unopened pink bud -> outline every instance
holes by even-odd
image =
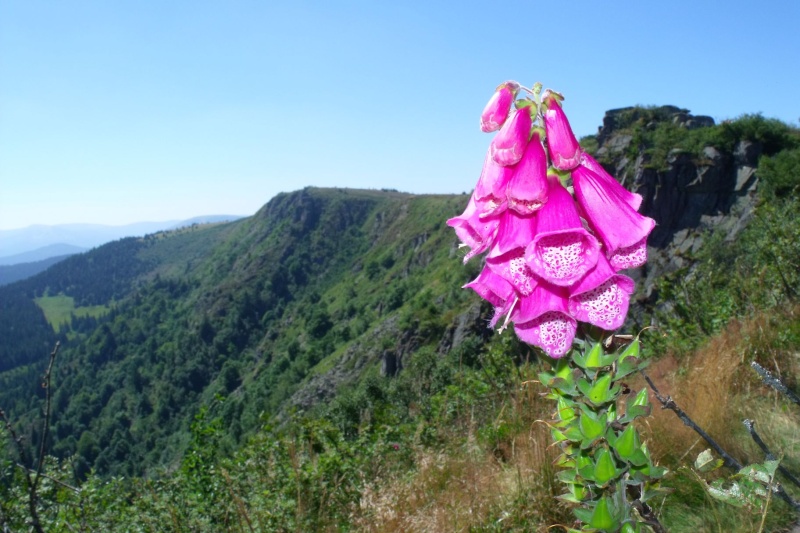
[[[516,164],[522,157],[528,144],[530,136],[532,121],[529,107],[523,107],[515,112],[510,120],[507,120],[492,141],[490,149],[494,160],[501,165],[508,166]]]
[[[516,211],[522,215],[529,215],[534,213],[538,210],[547,202],[548,194],[547,169],[547,158],[538,133],[534,132],[522,158],[514,168],[508,183],[506,192],[508,203],[508,208]]]
[[[485,107],[481,116],[480,123],[480,127],[483,132],[492,132],[498,130],[507,119],[511,106],[515,99],[520,86],[515,81],[507,81],[499,86]]]
[[[546,137],[552,163],[555,168],[561,170],[570,170],[580,164],[581,148],[563,111],[557,98],[552,95],[546,98],[547,110],[544,114]]]

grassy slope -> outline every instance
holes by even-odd
[[[79,317],[84,317],[88,316],[99,318],[108,313],[109,307],[105,305],[78,307],[74,306],[74,298],[62,294],[57,296],[44,296],[34,299],[35,303],[41,308],[44,313],[47,320],[56,332],[60,331],[64,326],[69,324],[72,315]]]

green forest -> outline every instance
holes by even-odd
[[[277,195],[251,218],[123,239],[66,259],[35,276],[0,287],[0,409],[8,423],[0,424],[0,531],[29,531],[36,519],[45,531],[540,531],[574,521],[570,506],[561,500],[546,423],[555,407],[541,395],[538,373],[551,367],[547,358],[512,336],[487,329],[493,309],[462,286],[478,275],[480,263],[462,264],[463,252],[445,220],[462,212],[469,195],[412,195],[395,191],[310,188]],[[600,136],[581,141],[611,171],[635,160],[659,179],[679,155],[697,165],[709,165],[709,147],[733,161],[742,142],[759,148],[752,206],[733,235],[729,227],[701,226],[692,249],[681,250],[681,264],[646,282],[624,331],[641,337],[643,353],[659,383],[743,463],[764,461],[740,420],[753,417],[784,467],[800,474],[800,408],[764,385],[748,366],[756,360],[797,391],[800,357],[800,130],[756,114],[701,128],[682,127],[660,108],[636,107],[615,115],[614,136],[629,139],[620,150]],[[672,490],[659,503],[662,523],[672,531],[756,531],[763,516],[767,531],[786,531],[798,519],[793,508],[776,498],[760,511],[718,502],[706,494],[705,482],[733,472],[716,472],[706,479],[692,467],[704,444],[672,414],[663,410],[641,424],[654,458],[669,471],[663,483]],[[55,344],[60,343],[46,387],[42,386]]]

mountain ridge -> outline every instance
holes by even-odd
[[[64,255],[64,252],[54,252],[50,255],[39,255],[32,259],[25,254],[55,245],[74,246],[84,249],[89,249],[117,239],[133,236],[142,236],[146,234],[198,224],[213,223],[236,220],[243,217],[239,215],[207,215],[181,220],[173,220],[161,222],[141,222],[122,225],[87,224],[73,224],[47,225],[37,224],[18,229],[0,230],[0,265],[8,265],[45,259],[57,255]]]

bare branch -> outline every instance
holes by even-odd
[[[703,438],[723,459],[725,466],[737,470],[743,469],[743,465],[730,455],[711,437],[701,428],[681,409],[677,405],[670,396],[663,397],[647,374],[641,371],[642,374],[645,379],[664,409],[673,410],[683,423],[691,428]]]
[[[758,373],[765,384],[775,389],[779,392],[783,394],[795,404],[800,405],[800,398],[780,381],[780,379],[772,375],[772,373],[754,361],[753,361],[750,366]]]
[[[755,420],[746,419],[742,422],[747,429],[754,441],[761,449],[765,454],[767,460],[775,460],[776,456],[772,453],[756,431],[755,428]],[[800,487],[800,480],[796,477],[784,467],[780,463],[777,470],[796,486]]]
[[[661,395],[651,379],[642,371],[640,371],[664,409],[668,409],[674,412],[682,420],[684,424],[690,427],[704,439],[722,458],[725,466],[738,471],[742,469],[743,465],[729,454],[701,428],[681,409],[677,405],[669,396],[665,397]],[[787,503],[793,507],[796,511],[800,511],[800,501],[795,500],[787,494],[784,488],[778,483],[773,483],[773,490]]]
[[[57,353],[60,347],[60,341],[57,341],[50,355],[49,363],[46,371],[43,377],[42,387],[45,388],[46,395],[45,410],[42,423],[43,425],[37,466],[34,481],[33,491],[38,484],[43,468],[46,449],[49,432],[51,413],[51,381],[52,371]]]

